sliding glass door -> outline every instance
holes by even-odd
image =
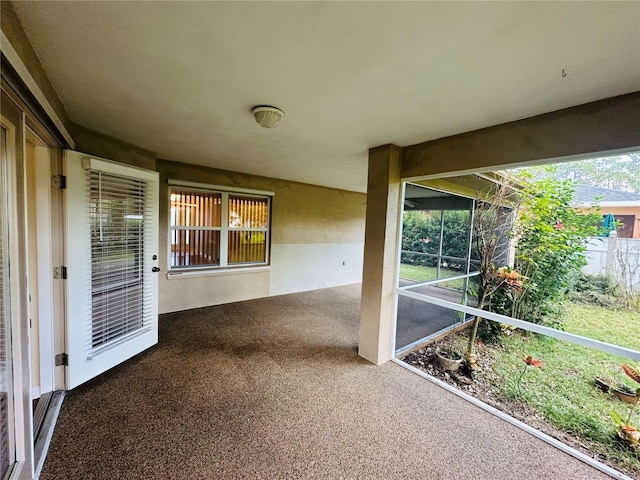
[[[7,205],[8,179],[7,168],[8,164],[7,151],[7,130],[0,126],[0,150],[1,154],[0,171],[0,480],[8,479],[15,461],[15,433],[13,400],[14,396],[13,386],[12,349],[11,331],[9,265],[8,258],[8,212]]]

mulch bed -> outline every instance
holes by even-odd
[[[449,372],[440,368],[435,355],[437,350],[449,344],[449,340],[442,340],[424,346],[405,355],[401,360],[406,363],[423,371],[430,375],[443,381],[495,408],[519,420],[593,458],[618,470],[634,478],[639,478],[640,473],[620,464],[613,458],[596,453],[594,447],[598,444],[580,437],[576,434],[559,429],[547,423],[542,416],[536,413],[525,404],[516,400],[509,400],[500,397],[498,385],[503,381],[493,371],[493,365],[495,361],[493,354],[494,349],[502,347],[498,345],[488,346],[482,343],[477,343],[476,350],[478,370],[472,371],[464,362],[458,372]]]

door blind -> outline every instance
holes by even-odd
[[[133,335],[148,330],[153,320],[150,316],[151,308],[147,303],[150,296],[144,294],[149,287],[149,273],[145,267],[145,237],[149,227],[146,221],[148,207],[147,186],[145,181],[94,170],[89,170],[89,212],[91,231],[91,308],[92,316],[88,341],[89,352],[105,348]]]

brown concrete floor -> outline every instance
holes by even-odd
[[[67,394],[40,479],[498,479],[599,479],[609,477],[391,362],[377,367],[356,356],[359,317],[359,286],[349,286],[161,315],[159,345]]]

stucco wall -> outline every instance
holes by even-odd
[[[631,238],[640,239],[640,206],[628,206],[626,207],[616,206],[604,205],[600,206],[600,210],[603,215],[610,213],[615,215],[613,216],[624,215],[630,215],[635,216],[635,220]],[[588,211],[585,209],[578,209],[584,211]]]
[[[71,125],[71,133],[76,144],[75,150],[102,158],[150,170],[155,170],[156,158],[155,153],[114,138],[103,135],[72,123]]]
[[[159,281],[160,313],[238,301],[261,297],[361,282],[364,236],[365,194],[358,193],[202,167],[165,160],[157,160],[156,166],[160,174],[160,241],[159,254],[162,272]],[[271,263],[268,268],[254,269],[238,269],[192,276],[188,275],[168,277],[168,216],[169,210],[168,179],[270,191],[274,192],[271,221]]]
[[[640,239],[640,206],[620,207],[602,206],[601,211],[605,214],[611,213],[615,216],[620,215],[630,215],[635,216],[635,220],[631,238]]]
[[[366,196],[364,194],[208,168],[165,160],[157,160],[154,153],[115,139],[101,135],[76,125],[71,125],[77,151],[160,172],[160,230],[158,252],[161,270],[159,281],[159,312],[164,313],[218,304],[361,282],[362,262],[364,243],[364,221]],[[271,222],[271,260],[268,268],[256,269],[231,269],[227,271],[212,271],[202,274],[168,278],[168,179],[270,191],[274,192]]]

